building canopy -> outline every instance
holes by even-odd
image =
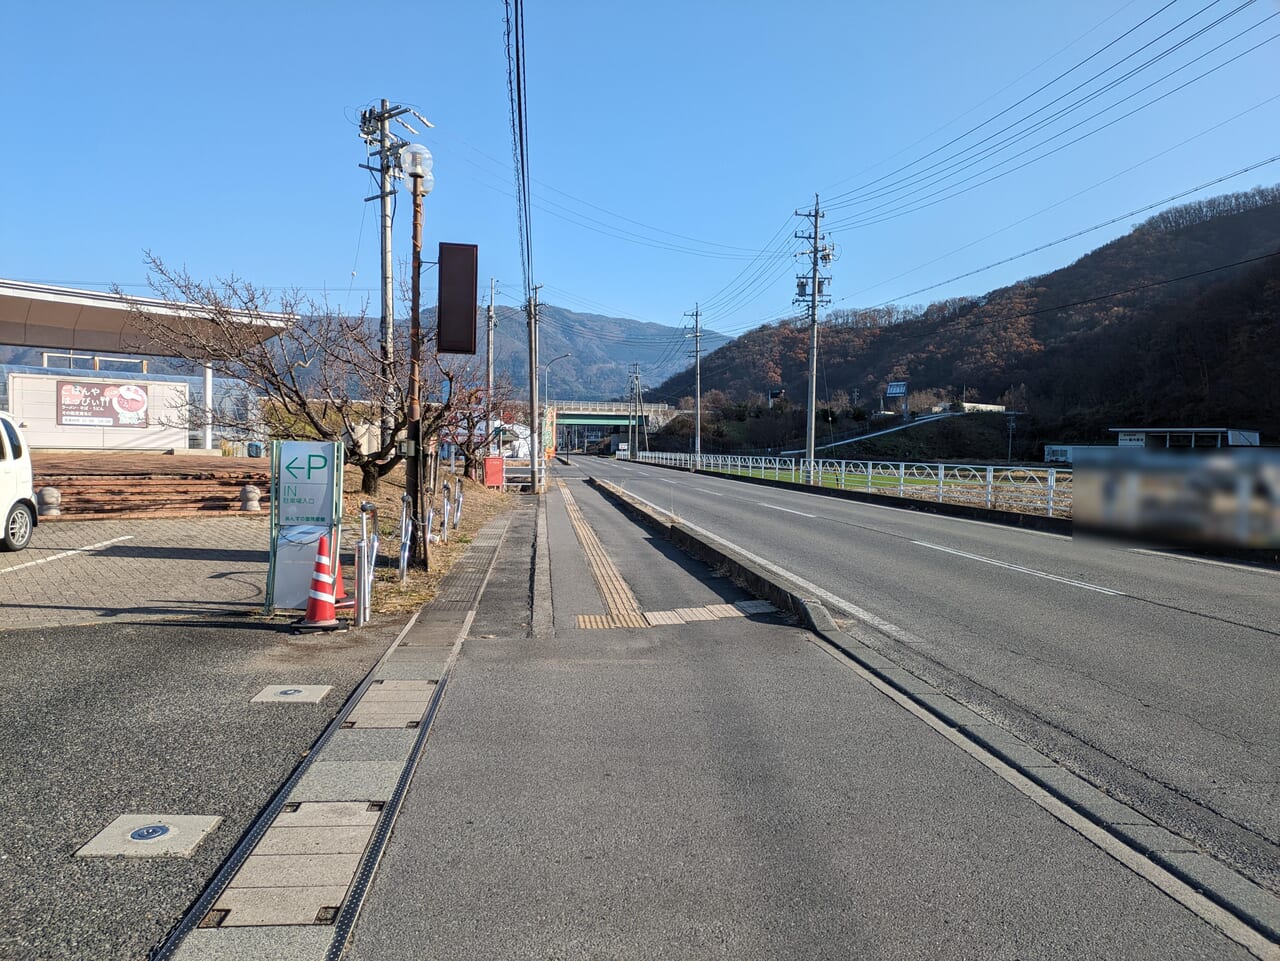
[[[183,307],[158,299],[120,296],[116,294],[0,279],[0,344],[27,347],[152,355],[163,355],[171,353],[149,337],[136,321],[136,312],[141,311],[158,318],[182,319],[184,325],[199,326],[204,310],[198,306]],[[283,314],[244,315],[243,320],[262,339],[277,335],[293,319]]]

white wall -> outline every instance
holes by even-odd
[[[11,373],[8,379],[10,411],[25,425],[24,432],[30,445],[35,448],[164,450],[188,448],[188,386],[183,383],[149,381],[144,378],[88,377],[88,371],[73,374],[41,375]],[[58,424],[58,381],[69,381],[103,386],[134,384],[146,388],[148,396],[147,426],[91,426]]]

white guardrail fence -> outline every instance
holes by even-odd
[[[813,484],[843,490],[853,490],[1061,518],[1072,516],[1072,472],[1068,469],[933,464],[900,462],[824,460],[703,454],[700,469],[723,474],[763,478],[802,484],[812,472]],[[631,461],[692,470],[693,458],[690,454],[637,452]]]

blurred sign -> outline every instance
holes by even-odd
[[[901,397],[906,395],[907,389],[907,382],[892,382],[887,385],[885,397]]]
[[[1263,448],[1209,450],[1202,454],[1118,447],[1087,447],[1074,450],[1073,517],[1076,530],[1149,538],[1163,543],[1273,549],[1280,548],[1280,451]]]
[[[137,384],[116,384],[87,381],[68,381],[59,380],[56,385],[57,393],[57,425],[77,426],[146,428],[148,423],[149,394],[146,386]]]

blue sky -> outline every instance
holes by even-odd
[[[1076,0],[1069,4],[985,0],[899,4],[814,0],[783,4],[738,0],[666,0],[642,3],[530,0],[525,13],[535,280],[546,285],[542,299],[560,306],[677,325],[697,301],[708,305],[707,326],[733,334],[792,312],[796,211],[820,193],[839,256],[831,271],[837,308],[929,300],[982,291],[1068,263],[1150,215],[1128,213],[1280,154],[1280,39],[1280,0]],[[442,240],[479,244],[482,287],[497,276],[505,304],[521,299],[501,0],[422,4],[297,2],[125,3],[10,4],[5,12],[0,107],[8,128],[0,158],[0,277],[88,287],[145,285],[144,249],[205,278],[233,274],[270,287],[303,287],[347,309],[377,308],[378,223],[355,121],[360,109],[381,98],[414,107],[437,125],[418,138],[435,154],[436,189],[426,200],[426,248]],[[1180,200],[1280,182],[1280,162],[1271,162]],[[955,282],[947,280],[1115,218],[1113,225]],[[408,260],[410,219],[408,191],[400,194],[396,257]],[[1028,127],[1096,94],[1027,138]],[[1045,157],[1041,155],[1114,119],[1115,124]],[[1028,165],[963,193],[948,195],[1022,163]],[[972,152],[1023,135],[992,157]],[[1126,113],[1184,83],[1188,86],[1127,117]],[[945,181],[915,181],[933,163]],[[1167,50],[1164,56],[1127,79],[1124,74]]]

